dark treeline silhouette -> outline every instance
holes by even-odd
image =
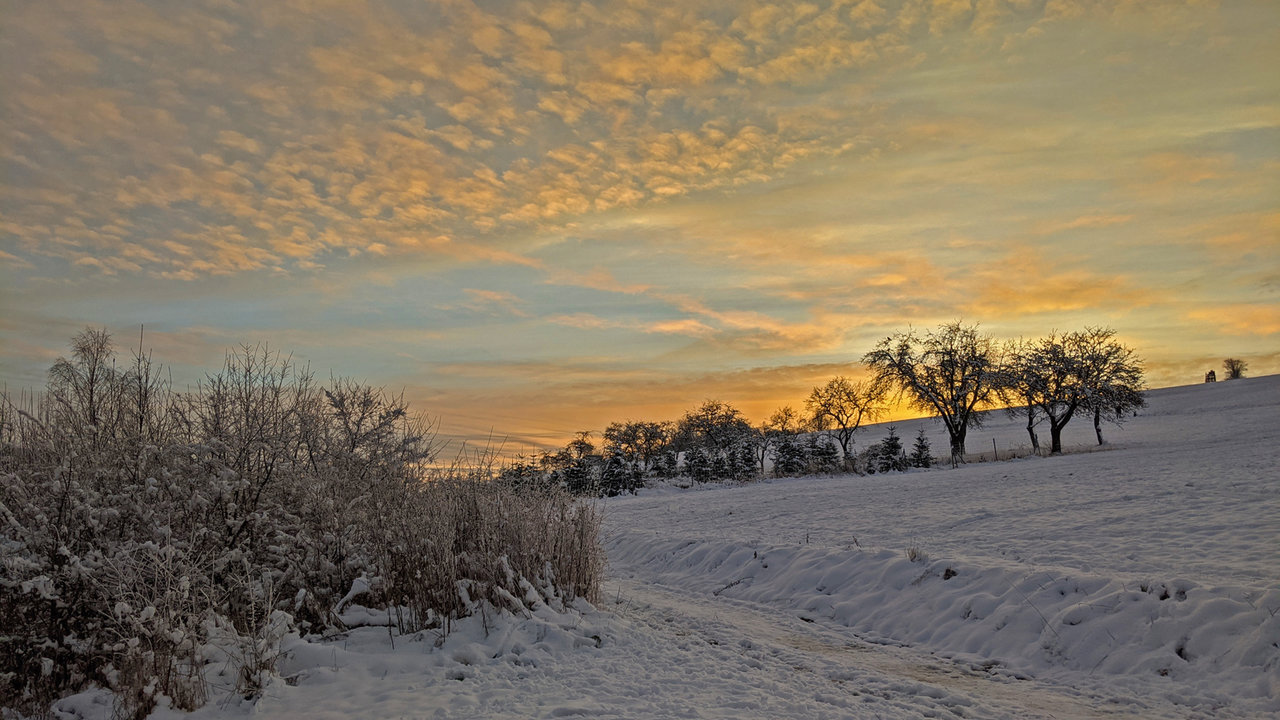
[[[623,421],[610,424],[596,443],[591,431],[583,431],[563,449],[517,458],[502,474],[520,482],[562,487],[578,494],[613,495],[634,491],[650,478],[685,478],[692,482],[759,478],[769,467],[776,476],[840,472],[875,473],[934,464],[922,431],[909,457],[892,427],[887,437],[857,453],[854,438],[865,423],[882,417],[891,402],[904,403],[935,416],[947,429],[952,463],[963,462],[968,429],[980,426],[985,412],[1001,406],[1024,418],[1033,451],[1041,451],[1037,427],[1048,422],[1051,453],[1062,453],[1062,430],[1080,412],[1092,417],[1098,443],[1103,444],[1102,422],[1122,423],[1128,413],[1143,405],[1142,363],[1133,350],[1116,341],[1114,329],[1092,328],[1037,339],[999,342],[975,326],[953,321],[922,333],[911,329],[887,336],[861,359],[871,379],[857,382],[840,375],[814,388],[804,402],[803,413],[784,405],[758,426],[750,424],[736,407],[711,399],[674,421]]]

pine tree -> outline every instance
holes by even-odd
[[[654,466],[654,471],[657,476],[661,478],[675,478],[679,473],[679,463],[677,453],[673,450],[668,449],[663,451],[656,460]]]
[[[733,476],[736,479],[742,481],[748,480],[757,474],[758,467],[753,449],[750,445],[743,443],[733,454],[731,461]]]
[[[901,440],[897,435],[895,426],[890,426],[888,436],[884,438],[880,444],[880,451],[878,457],[878,468],[880,472],[897,471],[904,471],[908,466],[908,461]]]
[[[781,476],[795,476],[804,472],[809,462],[804,446],[796,435],[789,434],[783,437],[778,443],[774,452],[774,474]]]
[[[712,460],[702,448],[697,445],[685,452],[684,461],[685,473],[694,481],[702,483],[710,481],[713,475],[713,469]]]
[[[910,463],[912,467],[921,468],[928,468],[932,466],[933,460],[929,442],[926,436],[923,428],[921,428],[913,445],[913,451],[910,457]]]
[[[634,493],[643,483],[640,471],[628,463],[620,455],[611,455],[605,462],[601,471],[600,486],[601,494],[612,497],[626,493]]]
[[[810,463],[810,471],[816,473],[831,473],[836,471],[841,464],[840,451],[837,445],[826,436],[817,433],[810,435],[807,449]]]

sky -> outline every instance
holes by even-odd
[[[1268,0],[875,0],[800,2],[602,0],[587,2],[280,0],[112,1],[0,0],[0,381],[12,388],[39,387],[73,335],[88,325],[110,329],[125,355],[140,335],[181,388],[219,367],[228,348],[266,342],[323,378],[346,375],[399,392],[439,421],[442,437],[505,438],[508,448],[541,448],[620,419],[669,420],[709,398],[733,403],[756,423],[835,375],[861,377],[860,357],[891,332],[963,319],[1002,339],[1108,325],[1144,358],[1151,387],[1196,383],[1227,356],[1247,359],[1250,376],[1280,372],[1280,2]]]

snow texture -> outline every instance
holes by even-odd
[[[443,641],[430,633],[391,637],[384,612],[348,606],[349,633],[329,639],[285,637],[279,673],[255,705],[231,696],[212,662],[213,699],[196,717],[344,718],[353,717],[474,718],[1264,718],[1280,712],[1280,376],[1152,391],[1147,410],[1107,433],[1111,444],[1097,448],[1089,419],[1077,418],[1066,430],[1067,454],[903,473],[789,479],[684,491],[666,488],[604,501],[609,572],[604,607],[555,608],[532,602],[516,613],[491,610],[463,622]],[[997,416],[969,437],[971,453],[992,442],[1004,454],[1026,443],[1020,421]],[[64,700],[58,717],[107,717],[111,703],[98,691]],[[860,445],[878,441],[887,429],[875,426],[858,435]],[[923,421],[935,448],[947,447],[941,428]],[[914,438],[919,422],[898,422],[899,436]],[[161,707],[155,717],[181,715]]]

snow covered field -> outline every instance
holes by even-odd
[[[524,614],[469,619],[437,648],[434,636],[390,638],[386,628],[366,627],[324,643],[286,638],[280,675],[254,707],[220,691],[198,717],[346,718],[941,718],[1262,718],[1280,711],[1280,375],[1151,392],[1148,408],[1121,428],[1105,428],[1109,445],[1097,450],[1087,417],[1074,420],[1064,439],[1070,454],[888,475],[801,478],[687,490],[661,489],[605,502],[609,578],[600,608],[581,603],[563,614],[541,605]],[[1002,455],[1028,442],[1020,423],[1000,416],[968,438],[971,452],[990,452],[993,438]],[[89,693],[62,703],[68,714],[103,714],[106,699]],[[923,421],[935,449],[945,447],[944,431],[927,420],[897,424],[908,443]],[[884,427],[859,433],[860,446],[883,438]]]

